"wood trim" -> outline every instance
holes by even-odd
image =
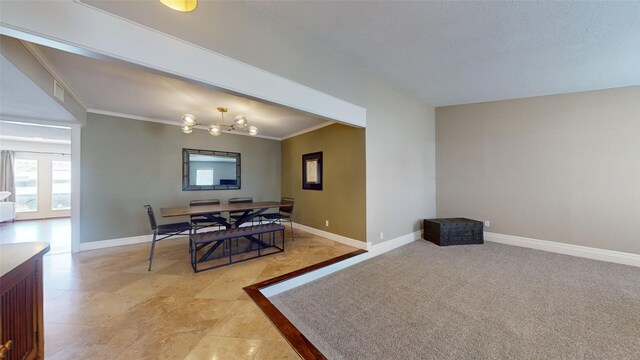
[[[36,329],[36,341],[38,349],[38,354],[40,359],[44,359],[45,355],[44,340],[44,292],[43,287],[44,279],[43,264],[44,260],[42,256],[37,259],[37,263],[35,271],[35,276],[37,285],[36,292],[37,320]]]
[[[368,252],[364,250],[357,250],[286,274],[285,274],[254,284],[244,287],[244,290],[264,313],[299,355],[304,359],[327,359],[282,313],[271,303],[267,297],[262,294],[261,289],[319,269],[350,258],[366,253]]]

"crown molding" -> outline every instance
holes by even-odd
[[[64,87],[65,90],[86,112],[88,108],[85,102],[81,98],[73,89],[72,87],[68,85],[59,73],[51,63],[38,48],[35,47],[34,44],[21,40],[19,40],[24,47],[28,50],[46,71],[50,73],[53,78],[60,84]]]
[[[279,140],[285,140],[291,138],[310,132],[329,126],[334,124],[337,122],[330,121],[332,122],[327,122],[308,128],[294,133],[283,137]]]
[[[52,2],[3,2],[3,16],[0,20],[0,33],[21,39],[87,56],[105,56],[213,86],[253,98],[295,109],[357,127],[366,127],[366,109],[328,94],[213,51],[130,21],[78,1],[67,0]],[[80,31],[76,28],[61,25],[71,19],[80,19],[93,26],[94,31]],[[141,49],[140,43],[156,45]],[[186,65],[183,58],[192,59]]]
[[[88,114],[89,113],[125,118],[133,120],[143,121],[157,123],[174,126],[182,127],[182,124],[175,121],[160,119],[152,118],[148,117],[129,114],[116,112],[97,109],[87,109]],[[259,134],[254,136],[249,135],[248,133],[236,132],[224,132],[224,134],[245,136],[249,136],[259,138],[281,141],[281,139],[277,137],[264,136]],[[208,131],[208,127],[200,125],[192,127],[196,129]]]
[[[180,124],[173,121],[154,118],[129,114],[98,109],[93,108],[89,108],[86,112],[90,113],[109,116],[125,118],[133,120],[143,121],[150,122],[158,123],[168,125],[174,125],[179,126]]]

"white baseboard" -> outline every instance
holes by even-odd
[[[407,244],[417,240],[421,238],[421,230],[401,236],[381,243],[369,246],[368,251],[372,253],[372,257],[392,250],[396,248]]]
[[[369,252],[356,256],[347,259],[304,274],[276,284],[260,289],[260,292],[267,298],[289,290],[318,279],[358,263],[368,259],[371,257]]]
[[[130,237],[112,239],[80,243],[80,251],[86,251],[120,246],[129,245],[147,242],[151,242],[153,235],[149,234],[150,235],[145,235]],[[179,235],[188,236],[188,232],[184,232]],[[250,226],[251,224],[246,225]]]
[[[387,241],[379,244],[373,245],[368,244],[368,252],[333,264],[305,274],[296,277],[264,288],[260,290],[265,297],[270,297],[280,293],[323,277],[353,265],[392,250],[396,248],[417,240],[421,237],[421,231],[417,231]]]
[[[496,233],[484,232],[484,239],[488,241],[529,248],[568,255],[609,262],[633,266],[640,267],[640,255],[636,254],[595,248],[549,241],[522,237]]]
[[[150,235],[145,235],[105,240],[96,241],[80,243],[80,251],[86,251],[127,245],[149,242],[151,242],[152,238],[152,234],[148,234]]]
[[[80,251],[84,251],[100,249],[119,246],[135,244],[147,242],[151,242],[152,238],[152,234],[146,235],[105,240],[95,241],[83,243],[80,244]],[[369,250],[372,244],[339,235],[295,223],[293,223],[294,228],[338,242],[360,249]],[[251,223],[246,223],[241,226],[251,226]],[[384,245],[394,240],[383,243]]]
[[[370,253],[367,258],[381,254],[414,241],[421,237],[421,232],[417,231],[377,244],[373,245],[369,242],[364,242],[339,235],[302,225],[297,223],[293,223],[294,229],[298,229],[316,235],[359,249],[367,250]],[[96,241],[80,243],[80,251],[86,251],[135,244],[149,242],[152,240],[152,234],[145,235]]]
[[[297,223],[293,223],[294,229],[299,229],[306,232],[329,239],[340,243],[360,249],[368,250],[370,243],[365,242],[346,237],[325,231],[321,230]]]

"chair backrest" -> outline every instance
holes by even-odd
[[[205,200],[194,200],[190,201],[189,205],[192,206],[216,205],[217,205],[221,204],[220,203],[219,199],[207,199]],[[200,215],[191,215],[190,218],[193,219],[195,218],[198,219],[202,216]],[[212,213],[212,215],[218,215],[221,213],[217,212],[216,213]]]
[[[279,211],[286,214],[290,215],[293,211],[294,203],[295,203],[295,199],[290,197],[282,197],[281,199],[281,203],[286,204],[288,205],[280,206]]]
[[[217,199],[209,199],[205,200],[194,200],[190,201],[189,205],[192,206],[212,205],[219,205],[220,203],[221,202]]]
[[[253,203],[253,201],[252,197],[240,197],[236,198],[230,198],[228,201],[229,204],[244,203]],[[235,212],[231,212],[228,214],[233,215],[241,214],[244,212],[242,211],[237,211]]]
[[[239,197],[237,198],[230,198],[228,201],[229,204],[240,203],[253,203],[252,197]]]
[[[151,206],[149,205],[145,205],[143,206],[147,208],[147,213],[148,215],[151,228],[154,232],[157,227],[157,225],[153,210]]]

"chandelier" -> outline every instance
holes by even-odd
[[[229,110],[225,107],[218,107],[217,109],[221,115],[221,119],[220,123],[209,125],[209,133],[213,136],[217,136],[221,135],[223,131],[233,131],[242,129],[248,132],[249,135],[254,136],[258,134],[258,129],[254,126],[248,126],[247,118],[243,115],[239,115],[235,117],[233,124],[224,124],[224,114]],[[192,132],[194,126],[199,125],[194,115],[190,114],[185,114],[182,118],[183,125],[181,129],[184,133],[188,134]]]
[[[197,5],[197,0],[160,0],[160,2],[171,9],[183,12],[189,12],[195,9]]]

